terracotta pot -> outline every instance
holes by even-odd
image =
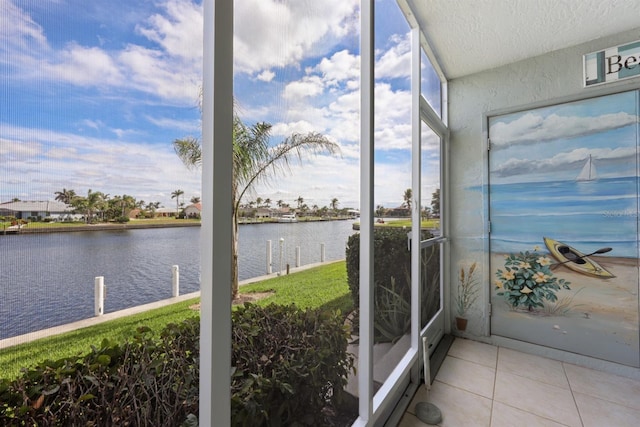
[[[467,324],[468,320],[465,318],[460,317],[456,317],[456,325],[457,329],[461,331],[465,331],[466,329]]]

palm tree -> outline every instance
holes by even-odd
[[[256,201],[256,205],[258,208],[262,207],[263,199],[261,197],[257,197]]]
[[[431,210],[434,215],[439,216],[440,214],[440,189],[438,188],[432,193]]]
[[[278,207],[278,208],[282,208],[284,204],[284,201],[281,199],[279,199],[276,203]]]
[[[171,193],[171,197],[172,199],[175,198],[176,200],[176,214],[180,213],[179,212],[180,204],[180,196],[184,194],[184,191],[180,189],[177,189]]]
[[[68,190],[64,187],[62,191],[56,191],[55,193],[56,195],[55,200],[64,203],[68,205],[70,204],[72,199],[76,196],[76,194],[74,190]]]
[[[332,198],[330,204],[332,210],[335,211],[336,211],[339,203],[337,198]]]
[[[404,203],[408,210],[411,211],[412,200],[412,190],[413,189],[409,188],[405,190],[404,195],[403,194]]]
[[[268,208],[270,208],[270,206],[272,202],[270,198],[266,198],[264,201],[264,206]]]
[[[242,123],[238,116],[234,114],[233,131],[233,171],[232,192],[233,196],[232,207],[233,232],[232,255],[232,298],[236,298],[238,293],[238,218],[240,203],[246,192],[258,183],[267,183],[277,175],[288,171],[291,163],[296,160],[301,162],[304,154],[316,154],[324,152],[331,154],[339,152],[339,146],[320,134],[312,132],[305,135],[299,134],[293,134],[275,146],[269,144],[271,125],[263,122],[248,126]],[[202,154],[200,141],[189,138],[184,140],[175,140],[173,143],[175,151],[187,167],[200,167],[202,160]]]
[[[136,199],[129,195],[123,194],[121,202],[121,216],[124,217],[127,211],[134,208],[136,204]]]
[[[201,200],[200,197],[195,196],[190,199],[190,201],[193,205],[194,204],[200,203]]]
[[[151,216],[154,217],[155,217],[156,213],[156,210],[159,209],[160,205],[160,202],[149,202],[147,205],[147,209],[151,212]]]
[[[304,202],[304,198],[303,200],[302,196],[299,196],[296,200],[296,201],[298,205],[298,208],[299,210]]]
[[[75,210],[83,213],[85,217],[85,222],[88,223],[92,220],[94,213],[104,209],[105,201],[105,197],[103,193],[99,192],[94,192],[90,189],[89,189],[86,197],[76,196],[71,200],[71,204]]]

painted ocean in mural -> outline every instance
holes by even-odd
[[[548,237],[567,243],[585,253],[590,253],[604,247],[612,247],[609,256],[629,258],[638,258],[638,215],[637,204],[638,178],[634,177],[624,178],[604,178],[586,182],[582,181],[556,181],[529,183],[499,184],[491,187],[491,251],[504,253],[531,250],[536,246],[544,247],[543,236]]]

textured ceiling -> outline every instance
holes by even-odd
[[[467,75],[592,40],[640,27],[640,0],[405,0],[412,10],[426,37],[446,77],[451,79]]]

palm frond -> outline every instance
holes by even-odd
[[[177,139],[173,141],[173,146],[174,150],[185,166],[190,169],[201,167],[202,155],[201,142],[196,138],[188,137],[184,139]]]
[[[268,147],[268,131],[272,128],[269,124],[267,129],[266,135],[258,131],[262,130],[253,128],[256,132],[254,136],[264,136],[265,140],[253,138],[251,153],[246,153],[251,157],[251,161],[247,161],[242,170],[238,168],[236,177],[239,191],[236,200],[237,204],[249,189],[255,184],[261,182],[267,182],[279,175],[290,170],[291,165],[294,161],[301,162],[304,155],[309,154],[315,155],[320,153],[335,154],[340,152],[339,146],[319,133],[311,132],[307,134],[294,134],[275,146]]]

